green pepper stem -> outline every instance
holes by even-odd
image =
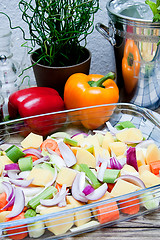
[[[97,81],[89,81],[88,84],[92,87],[103,87],[103,85],[102,85],[107,79],[111,79],[114,80],[116,76],[116,74],[112,72],[109,72],[108,74],[101,78]]]

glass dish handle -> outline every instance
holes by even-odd
[[[158,120],[158,117],[154,116],[159,113],[154,112],[157,114],[155,114],[150,110],[146,108],[144,108],[144,111],[148,118],[153,122],[160,128],[160,116]]]

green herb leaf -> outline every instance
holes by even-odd
[[[157,7],[156,3],[153,2],[149,0],[146,0],[145,3],[149,5],[152,11],[154,16],[155,16],[155,15],[157,12]]]

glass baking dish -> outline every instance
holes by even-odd
[[[160,185],[155,186],[139,190],[120,196],[94,202],[79,206],[66,209],[60,208],[60,211],[45,214],[20,220],[5,222],[0,223],[0,227],[1,233],[0,238],[7,239],[16,237],[17,234],[28,232],[32,235],[32,231],[36,231],[28,227],[35,225],[37,231],[44,230],[44,234],[37,239],[58,239],[83,233],[93,231],[97,229],[115,224],[122,221],[126,221],[151,212],[159,207],[160,197]],[[103,105],[91,107],[69,110],[45,114],[32,117],[22,118],[0,123],[0,149],[5,150],[10,146],[14,144],[19,146],[21,141],[31,132],[38,134],[43,135],[44,139],[55,132],[65,132],[73,135],[81,132],[92,133],[95,128],[99,131],[106,129],[106,121],[110,121],[113,127],[119,122],[128,120],[141,130],[145,138],[154,140],[157,146],[160,147],[160,123],[149,110],[131,104],[123,103],[125,104],[120,103],[116,104]],[[140,206],[139,211],[136,213],[128,214],[123,211],[126,207],[128,202],[130,207],[138,205]],[[63,229],[70,224],[69,230],[59,234],[58,231],[53,233],[52,228],[57,229]],[[151,197],[153,201],[158,202],[157,206],[146,207],[148,201],[151,201]],[[99,221],[99,216],[107,213],[107,220]],[[81,221],[86,223],[77,227],[76,223]],[[44,222],[43,226],[39,225],[39,221]],[[24,239],[36,239],[28,236]],[[133,200],[133,198],[138,199],[138,202]]]

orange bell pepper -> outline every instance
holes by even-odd
[[[129,94],[133,91],[136,86],[140,69],[140,56],[138,48],[134,41],[130,39],[127,39],[124,50],[124,53],[122,61],[122,73],[124,81],[125,89],[128,94]]]
[[[111,72],[105,76],[97,74],[88,75],[81,73],[76,73],[70,76],[65,85],[64,92],[64,101],[66,109],[72,109],[100,105],[113,103],[117,103],[119,99],[119,90],[116,84],[113,79],[115,79],[115,74]],[[91,129],[95,129],[103,124],[107,121],[113,112],[114,106],[107,106],[103,107],[98,107],[90,109],[81,110],[80,114],[75,113],[75,116],[71,113],[73,121],[81,122],[86,128]]]

